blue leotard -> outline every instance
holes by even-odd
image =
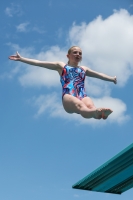
[[[62,74],[60,78],[60,79],[62,86],[62,99],[65,94],[69,94],[76,97],[81,100],[82,99],[87,96],[86,92],[85,91],[84,85],[85,77],[85,70],[83,68],[79,67],[72,67],[68,65],[65,65],[63,69]]]

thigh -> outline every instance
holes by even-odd
[[[81,101],[90,109],[95,109],[96,108],[91,98],[89,97],[84,97]]]
[[[78,113],[79,115],[79,107],[86,107],[84,103],[85,102],[83,102],[77,98],[71,95],[67,94],[66,93],[63,97],[63,106],[66,112],[71,113]]]

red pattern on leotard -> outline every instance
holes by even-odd
[[[62,98],[65,94],[69,94],[78,98],[79,99],[81,99],[87,96],[86,92],[85,91],[84,85],[85,77],[85,72],[83,68],[79,67],[72,67],[68,65],[66,65],[63,69],[62,74],[60,79],[62,86]]]

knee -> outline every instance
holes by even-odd
[[[90,104],[86,106],[90,109],[95,109],[96,107],[95,108],[94,104]]]
[[[76,103],[76,106],[77,110],[81,111],[86,110],[87,107],[83,104],[85,103],[79,102],[81,103]]]
[[[82,100],[86,106],[89,110],[96,109],[96,108],[92,100],[90,99],[92,98],[87,97],[86,98],[82,98],[84,99]]]

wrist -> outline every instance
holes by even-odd
[[[19,61],[23,62],[24,60],[24,58],[20,56],[19,59]]]

